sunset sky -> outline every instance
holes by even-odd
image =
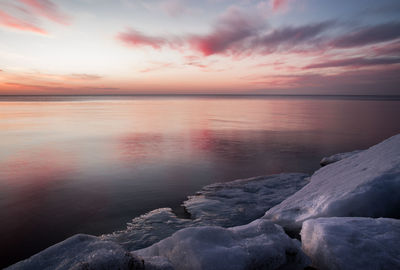
[[[232,1],[224,0],[113,0],[0,0],[0,94],[174,94],[223,94],[400,94],[400,0],[353,0],[349,1],[307,0],[269,0],[265,1],[245,0]]]

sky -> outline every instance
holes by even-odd
[[[264,1],[246,0],[229,1],[224,0],[0,0],[0,95],[18,95],[167,94],[307,94],[400,95],[400,0],[268,0]]]

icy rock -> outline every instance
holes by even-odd
[[[122,247],[115,243],[107,241],[103,241],[94,236],[78,234],[50,247],[26,260],[21,261],[7,268],[8,270],[12,270],[16,269],[21,270],[48,270],[53,269],[62,270],[66,269],[83,270],[95,269],[120,270],[126,269],[133,270],[145,269],[144,262],[136,256],[124,250]]]
[[[375,219],[371,218],[321,218],[308,220],[304,222],[301,232],[302,246],[305,253],[311,258],[313,266],[319,269],[337,270],[368,269],[400,269],[400,220],[384,218]]]
[[[348,157],[352,156],[361,152],[363,150],[354,150],[356,151],[341,153],[335,154],[331,156],[322,158],[321,162],[320,160],[320,164],[321,166],[325,166],[327,165],[341,160]]]
[[[195,222],[201,225],[214,225],[228,227],[246,224],[264,215],[267,210],[283,201],[285,199],[299,190],[308,183],[307,179],[308,175],[300,173],[286,173],[277,175],[263,176],[238,180],[229,182],[212,184],[205,187],[194,196],[190,196],[188,200],[183,203],[184,206],[191,215]]]
[[[321,168],[312,175],[310,183],[275,207],[266,212],[264,218],[270,219],[284,227],[288,230],[299,231],[303,222],[308,219],[320,217],[345,216],[376,217],[385,217],[400,218],[400,135],[396,135],[368,149],[327,166]]]
[[[258,219],[249,224],[228,229],[215,226],[205,226],[182,229],[171,236],[147,248],[134,252],[137,255],[142,257],[151,262],[153,258],[163,257],[170,262],[174,269],[178,270],[189,269],[195,270],[198,269],[229,269],[233,270],[244,269],[286,269],[302,269],[309,264],[309,260],[302,252],[300,248],[300,244],[297,240],[291,239],[286,235],[281,227],[267,220]]]

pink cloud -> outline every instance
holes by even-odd
[[[232,7],[223,14],[220,17],[216,22],[212,31],[206,35],[193,35],[188,40],[190,47],[206,56],[214,54],[226,52],[227,50],[231,49],[240,42],[242,47],[244,41],[248,38],[255,35],[263,25],[262,19],[256,15],[252,14],[246,14],[236,7]]]
[[[266,32],[267,28],[265,19],[256,12],[251,14],[243,11],[236,7],[231,7],[222,14],[215,22],[212,26],[211,31],[207,34],[188,35],[180,37],[175,37],[150,36],[133,29],[119,33],[116,38],[133,47],[144,46],[149,46],[158,49],[165,46],[177,50],[190,49],[194,52],[207,56],[218,54],[232,55],[236,57],[248,55],[255,53],[268,54],[278,50],[291,51],[295,49],[308,48],[308,47],[315,48],[317,43],[316,40],[327,30],[336,24],[335,22],[329,21],[293,27],[287,26],[276,29]]]
[[[47,32],[43,29],[31,23],[26,22],[20,19],[6,13],[0,10],[0,25],[11,28],[23,31],[27,31],[36,33],[41,34],[47,34]]]
[[[288,4],[288,0],[272,0],[271,4],[272,6],[273,11],[285,10],[287,8]]]
[[[166,39],[159,37],[151,36],[143,34],[140,32],[133,29],[129,29],[125,32],[122,32],[117,35],[117,39],[118,39],[123,42],[127,45],[134,47],[141,46],[149,46],[154,48],[155,49],[160,49],[160,48],[168,43]]]
[[[54,3],[49,0],[18,0],[22,3],[30,7],[35,13],[33,14],[45,17],[51,20],[61,24],[67,25],[69,20],[68,16],[62,13],[59,9]]]

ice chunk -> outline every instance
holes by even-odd
[[[343,270],[362,269],[400,269],[400,220],[384,218],[375,219],[371,218],[321,218],[304,221],[301,233],[303,251],[312,259],[313,266],[319,269],[339,269]]]
[[[109,234],[100,236],[101,239],[105,240],[114,241],[118,243],[128,250],[135,250],[147,247],[171,235],[180,229],[193,225],[192,220],[177,218],[170,208],[159,208],[139,217],[133,219],[131,223],[129,223],[127,229]]]
[[[310,183],[275,207],[266,212],[264,218],[270,219],[290,230],[300,230],[302,224],[305,220],[318,217],[343,216],[382,217],[400,217],[400,135],[396,135],[368,149],[325,167],[321,168],[312,175]]]
[[[115,243],[107,241],[103,241],[94,236],[78,234],[48,248],[30,258],[17,263],[6,269],[11,270],[17,269],[20,270],[46,270],[55,269],[59,270],[74,269],[103,269],[112,270],[135,269],[139,270],[145,267],[144,262],[139,258],[123,249],[122,247]]]
[[[299,190],[308,183],[307,179],[308,175],[299,173],[286,173],[276,175],[264,176],[238,180],[229,182],[212,184],[205,187],[194,196],[190,196],[188,200],[183,203],[185,207],[198,224],[205,225],[215,225],[228,227],[246,224],[264,215],[265,211],[281,202],[286,198]]]
[[[321,166],[325,166],[332,163],[339,161],[343,159],[359,153],[363,150],[354,150],[356,151],[341,153],[335,154],[331,156],[322,158],[322,159],[320,162],[320,164]]]
[[[254,221],[250,224],[226,229],[221,227],[213,226],[207,226],[187,228],[179,231],[167,238],[147,248],[134,252],[136,254],[151,262],[153,258],[165,257],[172,265],[176,270],[185,269],[229,269],[233,270],[238,269],[282,269],[287,266],[290,269],[302,269],[309,264],[309,260],[302,252],[300,248],[300,244],[297,240],[291,239],[286,235],[281,227],[266,220],[259,219]]]

